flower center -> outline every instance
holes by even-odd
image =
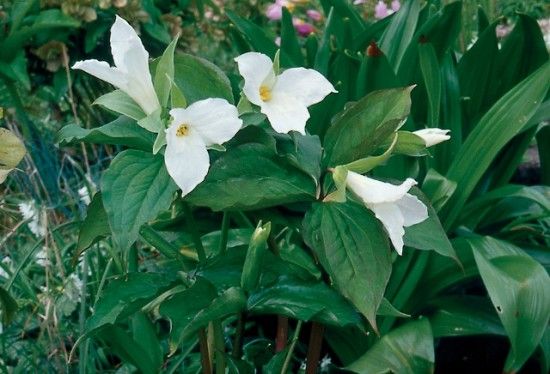
[[[262,101],[269,101],[272,97],[271,91],[267,86],[263,85],[261,85],[259,90],[259,94]]]
[[[187,136],[189,132],[189,128],[187,124],[183,123],[184,124],[180,124],[176,131],[176,136],[181,137]]]

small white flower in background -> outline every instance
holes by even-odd
[[[306,122],[310,116],[307,107],[319,102],[332,92],[337,92],[329,81],[321,74],[315,70],[302,68],[293,68],[285,70],[282,74],[276,75],[273,68],[273,63],[269,57],[263,54],[255,52],[249,52],[235,58],[240,73],[244,80],[243,92],[250,102],[260,107],[262,113],[267,116],[274,130],[280,133],[287,133],[293,130],[305,134]]]
[[[414,180],[409,178],[400,185],[395,185],[372,179],[348,170],[346,184],[349,189],[362,200],[365,205],[374,213],[377,219],[381,221],[386,230],[395,249],[400,256],[404,245],[403,238],[405,232],[403,227],[408,227],[421,222],[428,218],[428,214],[427,207],[415,196],[408,193],[411,187],[418,183]]]
[[[81,202],[85,204],[85,205],[89,205],[91,203],[91,199],[88,188],[87,186],[82,186],[78,191],[78,192]]]
[[[48,256],[48,251],[47,247],[43,246],[35,255],[35,260],[38,265],[44,267],[48,266],[50,263]]]
[[[44,222],[45,221],[44,217],[43,212],[39,211],[32,202],[24,202],[19,204],[18,205],[19,211],[23,217],[24,220],[28,220],[28,226],[30,230],[35,236],[40,237],[44,237],[46,234],[46,228]]]
[[[332,363],[330,356],[326,355],[322,358],[320,365],[320,369],[323,371],[324,370],[328,370],[329,365]]]
[[[195,102],[185,109],[181,108],[171,109],[170,114],[173,118],[169,127],[166,131],[167,144],[165,154],[165,163],[169,174],[182,191],[182,197],[194,189],[207,175],[210,163],[207,147],[217,144],[221,144],[231,139],[238,132],[242,125],[242,121],[238,116],[238,109],[224,99],[212,98]]]
[[[419,130],[412,132],[416,135],[422,138],[426,144],[426,147],[430,147],[450,139],[450,135],[447,134],[451,131],[447,129],[431,128],[427,128],[425,129]]]
[[[95,60],[95,59],[76,62],[72,68],[82,70],[119,88],[131,97],[143,110],[148,115],[161,108],[153,85],[151,75],[149,69],[149,56],[137,34],[133,28],[123,19],[116,15],[116,19],[111,29],[110,44],[115,67],[111,67],[107,62]]]

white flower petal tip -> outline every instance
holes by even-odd
[[[170,113],[172,120],[169,127],[166,131],[166,142],[165,163],[169,174],[182,191],[182,197],[190,192],[204,180],[208,172],[210,164],[207,147],[216,144],[221,144],[231,139],[239,130],[242,126],[242,121],[238,116],[238,111],[236,107],[223,99],[207,99],[193,103],[189,107],[172,109]]]
[[[244,80],[243,93],[251,103],[259,106],[262,113],[266,115],[274,130],[280,133],[287,133],[291,131],[295,131],[305,134],[306,123],[309,118],[308,107],[321,101],[331,93],[337,92],[332,84],[321,74],[314,69],[296,68],[287,69],[278,76],[274,73],[272,60],[266,55],[255,52],[249,52],[235,58],[240,73]]]
[[[450,139],[450,135],[447,134],[451,131],[447,129],[431,128],[427,128],[425,129],[419,130],[412,132],[416,135],[422,138],[426,144],[426,147],[430,147],[437,144],[441,143]]]
[[[405,232],[403,227],[408,227],[421,222],[428,218],[428,214],[427,207],[415,196],[408,193],[411,187],[418,183],[414,180],[409,178],[400,185],[395,185],[375,180],[353,172],[348,171],[346,182],[347,187],[362,200],[366,207],[373,211],[377,219],[380,220],[386,230],[395,249],[400,256],[404,245],[403,238]]]
[[[152,78],[149,69],[149,56],[133,27],[120,17],[116,16],[115,22],[111,28],[111,36],[110,40],[112,53],[115,66],[112,67],[104,61],[92,60],[79,61],[73,64],[72,68],[82,70],[98,78],[107,82],[120,89],[131,97],[143,110],[148,115],[161,108],[152,82]]]

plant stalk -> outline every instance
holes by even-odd
[[[302,325],[303,322],[300,320],[298,320],[294,334],[292,340],[290,344],[289,349],[284,362],[281,372],[281,374],[286,374],[295,348],[296,344],[298,340]]]
[[[280,352],[285,349],[288,338],[288,317],[278,315],[277,318],[276,344],[276,352]]]
[[[321,351],[323,341],[324,327],[321,323],[313,322],[312,324],[309,342],[306,363],[306,374],[316,374],[317,372]]]

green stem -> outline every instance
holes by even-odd
[[[217,319],[213,321],[213,325],[214,341],[215,352],[216,374],[225,374],[225,368],[226,364],[225,359],[225,345],[223,333],[223,328],[221,320]]]
[[[148,225],[143,225],[140,229],[140,235],[142,239],[155,248],[162,254],[168,258],[173,259],[177,259],[181,263],[182,267],[187,272],[189,269],[185,261],[184,255],[176,247],[166,240],[156,231],[152,227]]]
[[[212,372],[210,360],[209,358],[208,341],[206,333],[204,329],[199,330],[199,341],[201,356],[201,362],[202,370],[203,374],[211,374]]]
[[[193,216],[192,210],[188,204],[184,204],[184,213],[192,236],[200,263],[203,264],[205,263],[207,259],[206,255],[197,227],[196,222]]]
[[[219,253],[220,255],[224,253],[225,253],[227,246],[228,238],[228,234],[230,223],[230,217],[229,212],[224,212],[223,215],[221,231],[221,236],[219,246]]]
[[[236,329],[233,345],[232,357],[236,359],[240,358],[242,354],[242,350],[243,336],[245,324],[245,313],[241,311],[238,315],[238,319]]]
[[[296,344],[298,340],[302,325],[302,321],[298,320],[297,324],[292,340],[290,344],[289,349],[284,362],[281,372],[281,374],[286,374],[295,348]]]

